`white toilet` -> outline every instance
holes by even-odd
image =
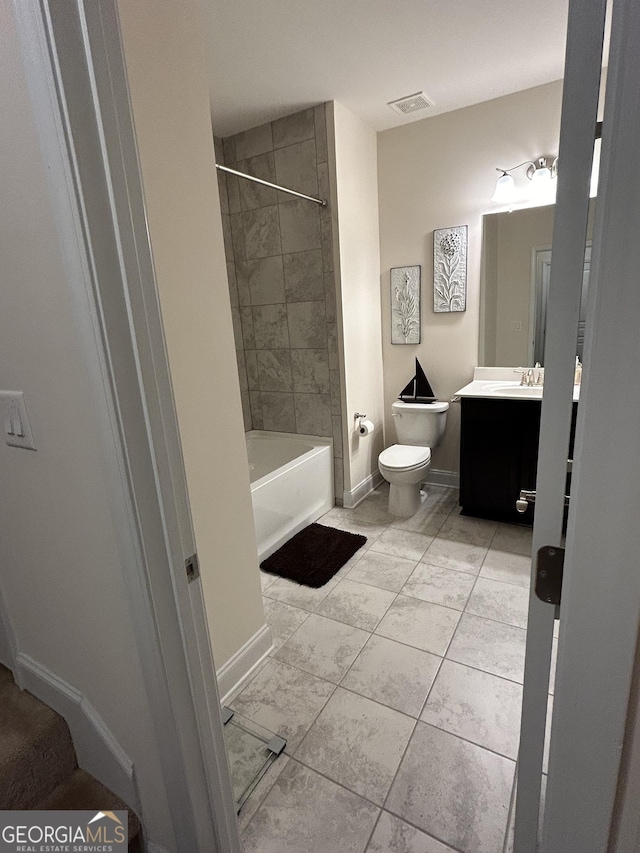
[[[431,458],[431,450],[441,442],[445,430],[447,413],[449,402],[419,403],[407,403],[398,400],[392,404],[392,415],[395,421],[398,443],[387,448],[379,455],[378,462],[380,473],[390,483],[389,514],[400,517],[409,517],[415,514],[421,505],[420,485],[425,481]]]

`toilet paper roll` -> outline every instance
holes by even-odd
[[[371,420],[367,419],[360,419],[358,429],[360,435],[368,435],[374,432],[374,424]]]

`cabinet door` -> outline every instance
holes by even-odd
[[[516,512],[515,503],[522,488],[535,488],[540,407],[538,401],[526,401],[463,399],[462,404],[460,503],[464,513],[518,523],[533,523],[533,510],[532,506],[522,515]]]
[[[474,411],[463,415],[463,426],[461,442],[461,479],[460,502],[465,511],[474,514],[490,516],[505,513],[509,494],[513,491],[519,467],[519,454],[514,453],[513,443],[509,441],[510,430],[497,419],[481,417],[481,412]]]

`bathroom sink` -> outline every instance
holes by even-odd
[[[543,386],[531,386],[521,385],[517,382],[486,382],[483,389],[489,396],[504,397],[511,397],[525,399],[542,399]]]
[[[473,381],[456,392],[456,399],[476,398],[505,400],[542,401],[544,388],[540,385],[529,386],[520,384],[520,376],[523,368],[489,367],[475,367]],[[578,402],[580,395],[580,385],[574,385],[573,392],[573,401]]]

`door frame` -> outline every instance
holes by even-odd
[[[530,329],[528,347],[531,363],[542,362],[544,357],[539,358],[540,350],[544,353],[544,342],[546,334],[546,321],[549,277],[551,265],[551,245],[532,247],[531,277],[530,292],[530,316],[535,321],[528,324]],[[592,241],[588,240],[585,248],[584,269],[590,271]],[[540,339],[542,339],[542,347],[540,348]]]
[[[545,269],[550,271],[551,261],[551,246],[532,247],[531,258],[530,311],[529,334],[528,349],[531,363],[543,362],[544,358],[537,358],[536,350],[544,352],[544,338],[546,334],[546,321],[548,290],[548,280],[545,282]],[[541,337],[543,342],[541,347],[540,342]]]
[[[223,732],[218,691],[200,579],[187,583],[185,559],[196,552],[181,448],[149,238],[120,31],[116,0],[12,0],[25,72],[41,144],[76,317],[81,334],[110,465],[108,486],[136,635],[136,641],[167,793],[168,808],[178,852],[241,853]]]
[[[545,345],[545,379],[541,410],[531,573],[531,588],[529,598],[520,742],[518,755],[514,853],[536,853],[538,845],[545,739],[547,724],[555,607],[535,595],[537,552],[544,546],[561,547],[572,416],[576,342],[577,338],[589,209],[589,186],[593,160],[607,0],[570,0],[569,7],[559,149],[559,161],[564,165],[559,173],[553,231],[553,263],[551,269]]]

